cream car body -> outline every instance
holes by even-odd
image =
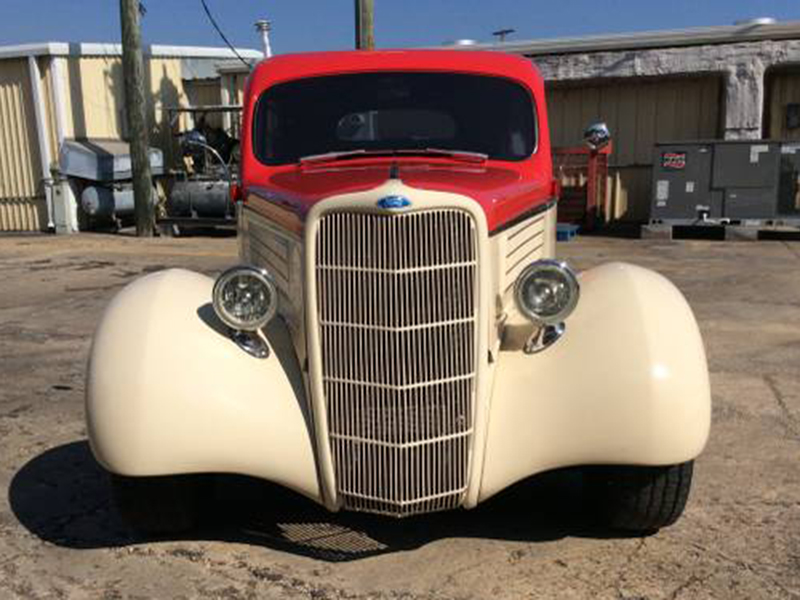
[[[197,473],[238,473],[274,481],[334,510],[344,508],[402,515],[456,507],[471,508],[514,483],[547,470],[578,465],[669,466],[694,460],[704,448],[710,428],[710,389],[703,345],[693,314],[679,290],[659,274],[629,264],[611,263],[579,274],[581,293],[576,309],[565,321],[565,333],[543,352],[525,352],[525,346],[538,327],[520,314],[514,299],[514,284],[526,265],[555,255],[556,206],[551,202],[541,203],[491,232],[485,210],[469,194],[429,189],[404,181],[402,169],[371,188],[318,198],[302,216],[289,208],[277,192],[250,185],[239,211],[240,261],[270,271],[278,289],[278,315],[258,334],[270,350],[264,359],[249,355],[234,341],[211,307],[212,278],[182,270],[161,271],[133,282],[114,299],[102,317],[92,347],[88,373],[87,414],[91,446],[99,462],[110,472],[132,478]],[[331,215],[370,214],[382,219],[401,219],[433,212],[467,217],[475,246],[470,333],[467,414],[458,414],[462,428],[429,439],[379,440],[331,432],[331,413],[322,318],[326,303],[371,302],[357,291],[322,299],[319,239],[321,223]],[[410,198],[410,206],[388,212],[378,205],[386,197]],[[346,445],[352,438],[368,449],[359,460]],[[359,419],[360,398],[349,397],[350,419]],[[415,385],[379,384],[399,395]],[[417,479],[451,479],[450,484],[416,484]],[[409,467],[403,460],[415,455],[428,466]],[[379,487],[404,485],[403,492],[383,494]],[[421,448],[445,448],[439,453],[412,455]],[[379,299],[381,311],[403,299]],[[360,356],[356,345],[342,348],[347,355]],[[452,445],[463,440],[463,457]],[[411,475],[396,472],[400,466],[412,470]]]

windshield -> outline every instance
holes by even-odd
[[[356,150],[379,151],[425,151],[430,148],[485,154],[492,159],[516,161],[530,157],[536,146],[536,126],[532,98],[524,87],[507,79],[489,76],[447,73],[390,73],[382,72],[316,77],[279,84],[267,89],[258,101],[254,122],[254,151],[259,161],[272,165],[294,163],[305,157]]]

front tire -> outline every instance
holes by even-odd
[[[180,533],[193,529],[199,524],[213,490],[211,482],[206,476],[188,475],[149,477],[130,477],[111,474],[111,481],[113,496],[118,512],[131,527],[143,533],[156,535]]]
[[[642,533],[650,533],[675,523],[684,511],[691,487],[693,471],[693,460],[682,464],[663,466],[603,466],[587,467],[584,471],[584,484],[588,489],[588,499],[593,503],[592,507],[602,526]]]

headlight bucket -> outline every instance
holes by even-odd
[[[218,317],[227,325],[236,331],[256,331],[268,323],[276,313],[278,300],[277,289],[271,275],[264,269],[253,266],[245,265],[231,268],[222,273],[215,282],[212,294],[213,306]]]
[[[562,261],[548,259],[534,262],[524,269],[517,278],[514,295],[518,309],[524,316],[533,322],[543,325],[554,325],[563,322],[573,311],[577,304],[580,293],[580,288],[576,275],[568,265]]]

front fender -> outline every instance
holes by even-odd
[[[141,278],[123,289],[107,307],[94,337],[88,368],[86,408],[90,443],[97,460],[108,470],[122,475],[137,476],[203,472],[238,473],[274,481],[319,501],[320,495],[303,381],[288,331],[280,319],[274,319],[264,333],[271,349],[268,359],[258,359],[247,354],[231,340],[222,324],[218,321],[210,304],[213,281],[206,276],[182,270],[166,270]]]
[[[557,343],[539,354],[528,355],[519,350],[499,353],[491,405],[480,499],[485,499],[516,481],[545,470],[574,465],[599,464],[664,465],[683,463],[700,455],[709,435],[711,410],[709,380],[703,343],[691,309],[678,289],[660,274],[632,265],[613,263],[587,271],[581,275],[581,299],[573,315],[566,321],[566,333]]]

